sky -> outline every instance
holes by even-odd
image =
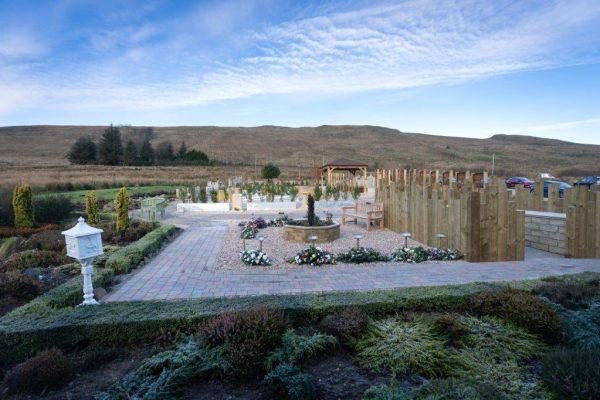
[[[126,124],[152,126],[208,125],[229,126],[316,126],[328,124],[378,125],[410,132],[480,138],[498,134],[524,134],[600,145],[600,0],[454,0],[356,1],[244,0],[196,1],[56,0],[52,1],[0,0],[0,126],[49,124],[86,125]]]

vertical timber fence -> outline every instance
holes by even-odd
[[[493,178],[489,181],[486,172],[478,173],[447,171],[391,170],[377,170],[377,201],[384,204],[385,227],[398,232],[405,231],[411,232],[413,238],[429,246],[442,246],[456,249],[464,253],[467,260],[474,262],[487,261],[520,260],[524,259],[525,233],[525,210],[566,213],[566,256],[576,258],[600,258],[600,190],[583,187],[568,189],[560,195],[558,185],[549,185],[547,197],[543,193],[544,182],[537,182],[533,191],[521,187],[508,191],[503,181]],[[436,234],[446,235],[441,243]]]

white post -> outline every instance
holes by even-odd
[[[93,264],[93,258],[89,258],[87,259],[81,260],[82,269],[81,270],[83,277],[83,294],[84,301],[80,305],[98,305],[99,303],[94,299],[93,284],[92,280]]]

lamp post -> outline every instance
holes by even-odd
[[[404,232],[400,233],[400,236],[405,238],[405,248],[409,247],[408,246],[408,238],[412,236],[410,232]]]
[[[93,261],[95,257],[103,254],[101,234],[103,230],[92,227],[85,222],[84,218],[80,217],[77,224],[72,228],[61,233],[65,236],[67,255],[76,259],[81,263],[82,267],[81,271],[83,276],[83,296],[84,300],[80,305],[97,305],[99,304],[94,298],[92,278],[93,266]]]
[[[265,238],[264,236],[258,236],[257,239],[259,242],[259,251],[262,252],[263,240],[264,242]]]
[[[318,239],[318,236],[314,235],[313,236],[309,236],[308,239],[311,244],[311,247],[315,247],[315,243]]]
[[[444,237],[445,239],[446,235],[442,233],[438,233],[437,235],[436,233],[436,238],[437,236],[439,244],[439,248],[442,248],[442,241]]]
[[[360,239],[364,238],[362,237],[364,236],[360,234],[355,234],[357,235],[354,235],[355,240],[356,238],[356,247],[357,249],[360,248]]]

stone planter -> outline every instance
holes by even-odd
[[[304,243],[309,243],[308,237],[312,236],[317,236],[318,238],[317,243],[332,242],[340,237],[340,227],[339,223],[334,223],[333,225],[325,226],[310,226],[284,225],[284,239]]]

